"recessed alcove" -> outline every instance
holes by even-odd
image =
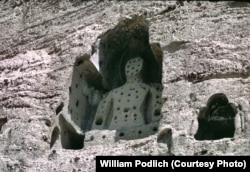
[[[209,98],[207,102],[207,106],[201,109],[199,114],[198,117],[198,128],[197,132],[194,136],[196,140],[215,140],[225,138],[230,138],[234,137],[235,129],[235,122],[236,110],[235,105],[229,102],[227,96],[222,93],[218,93],[213,95]]]
[[[55,128],[54,126],[54,128],[51,135],[50,148],[52,148],[57,140],[58,140],[60,133],[60,131],[57,125]]]
[[[64,104],[65,103],[61,102],[56,109],[56,115],[58,115],[62,110],[64,106]]]
[[[8,121],[7,117],[0,117],[0,132],[1,130],[3,125],[7,123]]]
[[[91,129],[111,130],[116,129],[116,133],[115,140],[126,139],[135,139],[145,137],[157,132],[158,127],[161,117],[161,113],[162,99],[161,101],[162,87],[161,83],[162,77],[162,56],[163,54],[159,44],[155,43],[150,46],[149,39],[149,22],[138,16],[125,19],[119,22],[117,26],[100,36],[98,40],[100,45],[94,47],[93,52],[94,53],[98,52],[98,61],[93,61],[99,70],[103,81],[103,86],[106,90],[107,96],[104,96],[104,100],[100,101],[94,121]],[[139,72],[137,60],[138,56],[143,62],[143,66],[141,71],[142,83],[137,86],[131,85],[130,87],[127,81],[127,76]],[[107,114],[103,116],[98,116],[101,114]],[[138,102],[142,102],[139,106]]]
[[[69,88],[69,100],[67,112],[70,116],[73,123],[85,132],[92,130],[108,130],[117,129],[117,134],[115,140],[124,139],[133,139],[145,137],[157,132],[158,127],[161,116],[161,99],[162,87],[161,83],[162,75],[162,52],[159,44],[154,44],[153,47],[157,46],[157,57],[152,47],[149,43],[149,24],[143,18],[136,16],[129,19],[125,19],[119,22],[115,28],[109,30],[98,37],[97,42],[93,45],[92,56],[86,54],[76,59],[73,69],[71,81]],[[60,121],[61,131],[61,141],[64,148],[69,149],[77,149],[83,146],[82,138],[78,136],[70,126],[71,123],[64,119]],[[122,88],[126,83],[127,79],[125,73],[126,72],[130,75],[139,71],[138,66],[133,65],[133,60],[131,63],[131,68],[125,72],[126,65],[128,61],[139,57],[143,62],[142,69],[140,72],[142,83],[135,87],[134,86],[128,87],[118,93],[115,89]],[[97,109],[102,109],[107,113],[115,111],[120,112],[111,115],[97,117]],[[105,99],[111,92],[116,94],[117,101],[110,101]],[[126,127],[121,129],[119,126],[126,126],[130,130],[126,133]],[[133,105],[139,101],[143,103],[139,106]],[[135,127],[137,122],[139,127],[131,128],[131,122]],[[131,107],[125,107],[124,104],[131,104]],[[96,136],[89,140],[95,141]],[[145,117],[140,117],[140,112]],[[106,135],[102,139],[108,139]]]
[[[154,51],[150,48],[152,47],[149,43],[149,23],[138,15],[130,19],[125,19],[119,22],[117,26],[100,36],[99,47],[99,62],[98,67],[103,78],[105,89],[110,90],[122,86],[126,82],[125,73],[125,65],[128,60],[135,57],[141,57],[145,62],[145,69],[143,74],[143,78],[144,82],[149,83],[161,83],[162,73],[161,68],[162,54],[162,50],[160,53],[156,52],[161,56],[155,56]]]
[[[70,124],[64,117],[65,116],[61,115],[59,117],[59,124],[61,129],[60,134],[61,138],[61,142],[62,148],[67,149],[82,149],[84,145],[84,135],[82,134],[77,133],[75,127],[71,125]],[[57,128],[52,134],[53,137],[53,133],[56,136],[58,132]]]

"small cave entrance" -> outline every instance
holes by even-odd
[[[198,116],[198,128],[197,132],[194,136],[196,140],[215,140],[225,138],[229,138],[234,137],[235,129],[235,122],[236,110],[235,105],[229,102],[227,96],[222,93],[218,93],[213,95],[208,99],[207,106],[203,108],[200,112]]]
[[[62,101],[58,106],[55,111],[56,113],[57,116],[62,110],[64,106],[64,103]]]
[[[61,133],[61,142],[62,148],[67,149],[73,149],[77,150],[78,149],[82,149],[84,145],[84,135],[79,135],[81,134],[77,133],[74,127],[68,123],[68,121],[62,116],[64,115],[60,115],[59,120],[59,122],[61,130],[60,135]]]
[[[3,125],[7,123],[8,121],[7,117],[0,117],[0,132],[1,130]]]

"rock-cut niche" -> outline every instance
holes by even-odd
[[[198,116],[198,129],[196,134],[195,135],[195,139],[198,140],[215,140],[225,138],[229,138],[234,137],[235,129],[235,119],[234,119],[236,115],[236,106],[228,101],[228,99],[226,95],[222,93],[218,93],[213,95],[208,99],[207,106],[203,108],[202,108]]]
[[[120,21],[116,27],[99,36],[93,48],[91,57],[85,56],[77,58],[74,66],[71,84],[69,88],[69,101],[67,111],[74,124],[84,132],[92,130],[117,130],[116,140],[123,139],[134,139],[147,136],[156,132],[161,118],[161,109],[162,103],[161,99],[162,87],[161,82],[162,76],[162,52],[159,44],[149,45],[148,23],[140,17],[133,18]],[[72,133],[75,127],[71,128],[70,132],[61,131],[61,135],[68,134],[61,137],[61,143],[67,143],[65,148],[82,148],[83,144],[73,142],[83,142],[82,136]],[[63,120],[64,126],[59,127],[68,128]],[[157,47],[155,50],[153,47]]]

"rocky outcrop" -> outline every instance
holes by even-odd
[[[0,171],[95,171],[95,155],[228,155],[249,155],[250,151],[250,121],[250,97],[249,26],[250,4],[246,2],[172,1],[80,1],[76,0],[50,1],[22,1],[13,0],[0,2],[0,98],[0,142]],[[103,136],[116,136],[113,131],[109,132],[105,130],[84,135],[84,130],[89,129],[90,124],[83,122],[87,119],[91,121],[89,114],[94,114],[102,95],[115,88],[119,87],[125,83],[125,75],[121,72],[126,63],[125,59],[135,55],[143,55],[147,63],[147,71],[145,75],[148,82],[154,82],[161,83],[163,87],[161,117],[158,130],[153,134],[143,138],[128,140],[113,140]],[[201,116],[215,114],[215,112],[209,113],[209,99],[218,93],[225,95],[230,105],[219,106],[218,110],[227,111],[233,104],[234,132],[222,138],[200,139],[194,136],[198,133]],[[61,137],[60,118],[66,132],[73,132],[73,139],[85,140],[83,145],[73,145],[64,141],[66,147],[62,147]],[[92,144],[91,139],[96,138],[105,144]],[[113,67],[116,75],[112,77]]]

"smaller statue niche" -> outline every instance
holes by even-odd
[[[133,136],[137,138],[143,135],[145,136],[151,134],[150,131],[145,131],[147,130],[145,126],[154,123],[154,126],[149,130],[156,132],[157,130],[157,125],[155,125],[161,118],[160,114],[161,106],[161,93],[162,89],[160,84],[148,84],[144,83],[142,78],[143,70],[143,66],[144,62],[142,58],[139,57],[128,60],[125,66],[126,83],[122,86],[112,90],[102,99],[98,106],[94,121],[92,125],[92,130],[96,129],[103,130],[115,130],[119,133],[118,136],[125,138],[129,135],[132,140]]]
[[[198,118],[198,128],[197,132],[194,136],[196,140],[215,140],[225,138],[229,138],[234,137],[235,129],[235,123],[236,109],[234,105],[235,104],[229,103],[229,102],[225,94],[221,93],[217,93],[210,97],[207,103],[207,106],[201,109]]]

